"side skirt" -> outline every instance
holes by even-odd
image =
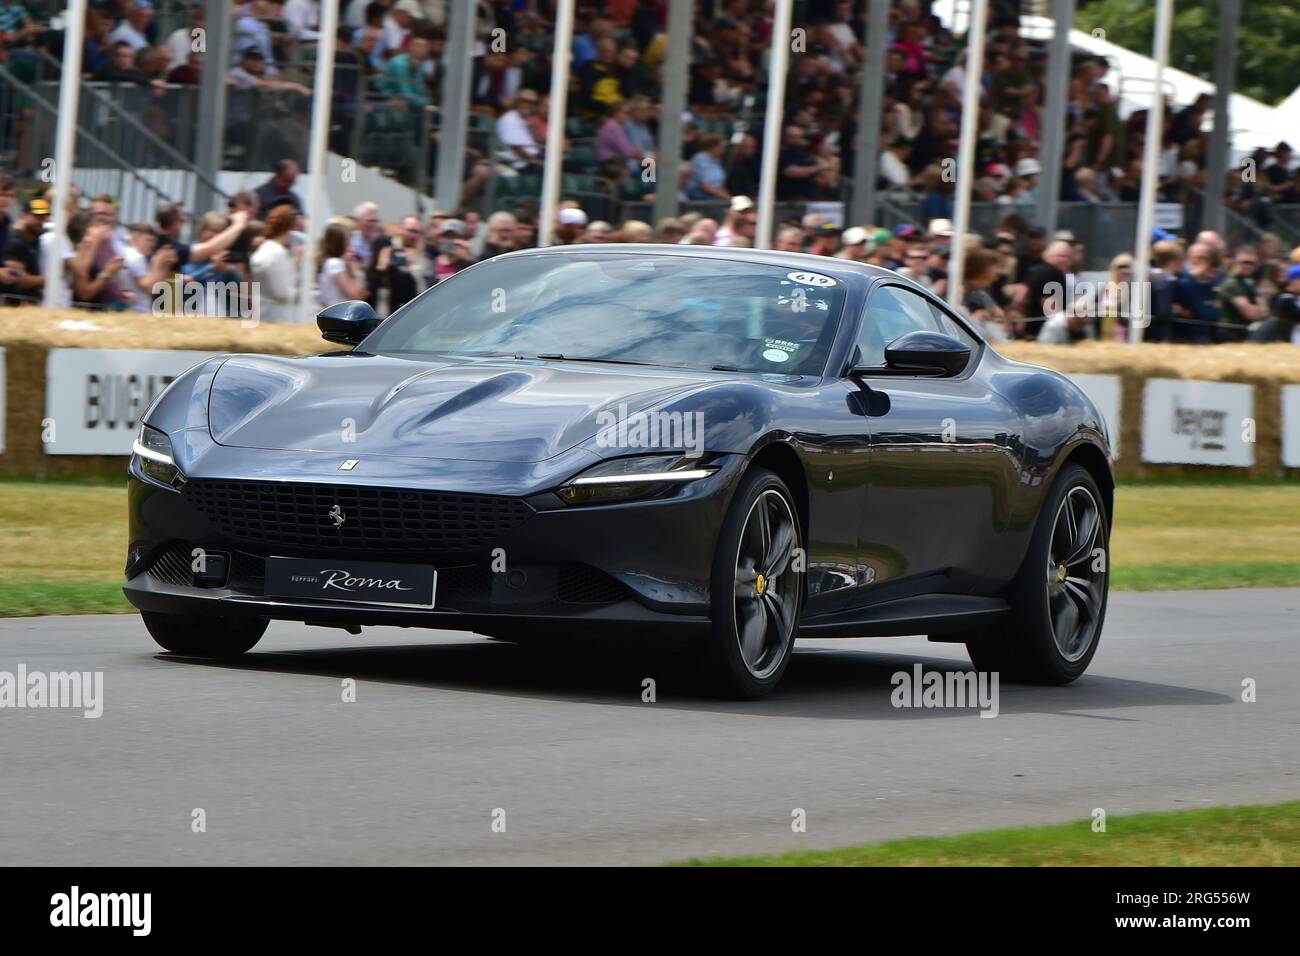
[[[959,642],[961,634],[997,623],[1010,611],[1009,605],[1003,598],[947,594],[924,594],[884,602],[866,607],[834,612],[803,619],[798,634],[806,638],[823,638],[893,636],[924,634],[935,642]]]

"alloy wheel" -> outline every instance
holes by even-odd
[[[1068,491],[1060,505],[1054,522],[1047,566],[1047,590],[1050,621],[1057,650],[1065,661],[1072,663],[1082,658],[1090,648],[1096,636],[1105,589],[1108,555],[1095,555],[1103,522],[1101,510],[1096,499],[1088,488],[1076,485]]]
[[[750,507],[740,539],[735,567],[734,606],[735,632],[743,662],[751,675],[762,680],[779,666],[794,635],[801,593],[801,573],[793,567],[795,549],[799,546],[797,524],[789,502],[780,492],[770,488],[761,492]]]

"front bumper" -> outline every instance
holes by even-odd
[[[545,622],[607,630],[612,626],[704,626],[708,623],[709,581],[716,539],[745,460],[740,456],[722,456],[717,474],[676,488],[667,497],[619,504],[566,506],[554,495],[536,489],[509,502],[512,508],[524,501],[523,517],[500,532],[478,536],[461,548],[455,536],[433,534],[429,550],[412,549],[408,531],[400,555],[376,546],[374,535],[352,538],[346,555],[330,549],[324,512],[308,534],[287,534],[279,515],[254,528],[219,511],[211,495],[199,491],[205,480],[194,475],[185,491],[166,490],[132,473],[129,483],[130,539],[124,592],[134,607],[159,613],[276,619],[342,626],[377,624],[489,631],[495,626]],[[354,560],[430,564],[438,570],[437,601],[433,610],[272,597],[263,594],[264,559],[271,557],[346,557]],[[224,557],[226,571],[219,580],[196,581],[188,560],[195,548]],[[324,482],[345,494],[374,489],[374,475],[365,480]],[[314,474],[303,476],[319,492],[323,478]],[[455,468],[457,463],[430,462],[430,468]],[[227,483],[237,480],[228,470],[218,476]],[[270,476],[261,468],[256,479],[265,483]],[[454,474],[447,483],[464,486]],[[365,520],[382,520],[373,512]]]

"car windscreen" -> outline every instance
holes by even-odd
[[[821,374],[847,295],[841,280],[810,271],[728,259],[647,254],[574,253],[512,257],[480,265],[444,281],[385,321],[360,347],[371,353],[447,353],[477,356],[561,357],[705,369],[718,367],[766,373]]]

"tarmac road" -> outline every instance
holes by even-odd
[[[135,615],[0,620],[0,672],[103,670],[105,710],[98,720],[70,710],[0,709],[0,864],[651,864],[694,856],[837,846],[894,837],[1084,819],[1097,807],[1118,813],[1300,799],[1300,589],[1112,594],[1104,640],[1088,675],[1067,689],[1001,686],[999,717],[982,720],[974,709],[895,709],[890,675],[913,668],[967,669],[963,648],[912,638],[801,643],[779,694],[761,703],[719,702],[688,692],[684,659],[625,642],[538,650],[462,634],[375,628],[356,638],[339,631],[276,622],[253,653],[231,665],[159,654]],[[791,832],[793,809],[806,810],[807,833]],[[640,699],[646,676],[657,681],[657,703]],[[1257,702],[1241,702],[1245,678],[1257,680]],[[343,680],[355,679],[356,701],[343,702]],[[206,833],[191,829],[195,808],[205,811]],[[493,811],[505,810],[505,832],[493,832]]]

